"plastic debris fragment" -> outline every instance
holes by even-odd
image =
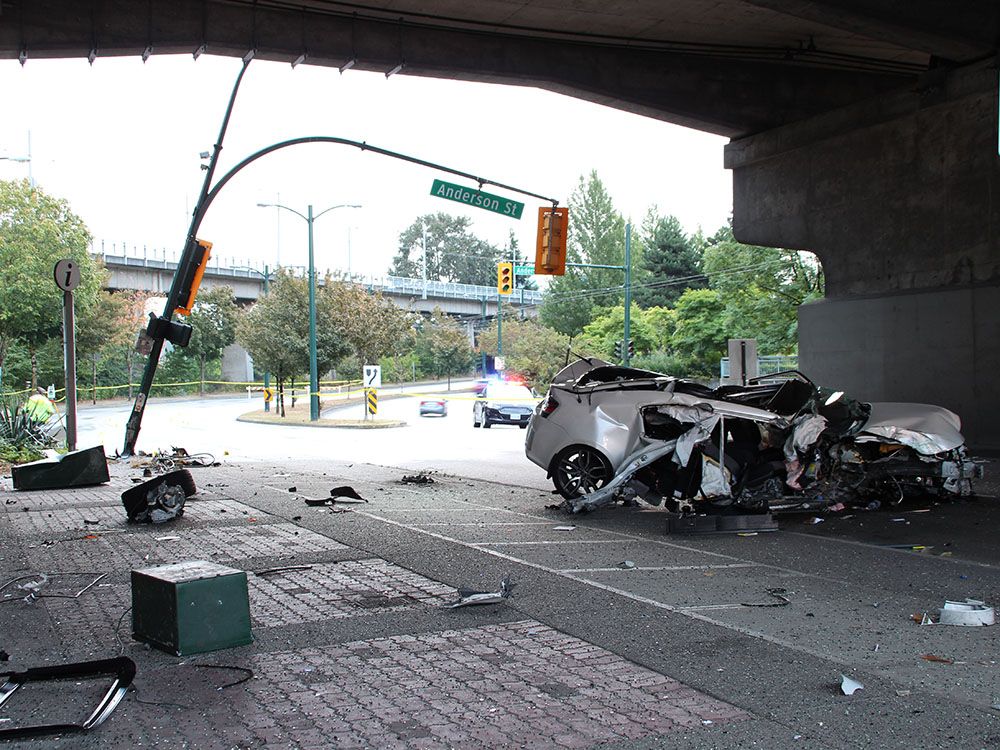
[[[844,695],[851,696],[859,690],[864,689],[864,685],[861,683],[843,674],[841,674],[842,681],[840,686],[841,690]]]
[[[498,591],[492,592],[482,592],[459,588],[458,591],[459,599],[451,604],[447,605],[448,608],[457,608],[470,606],[502,603],[505,599],[509,598],[513,586],[509,578],[505,578],[501,583]]]

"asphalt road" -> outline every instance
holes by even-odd
[[[192,453],[206,452],[229,462],[333,459],[343,462],[360,462],[426,472],[433,471],[542,489],[552,487],[543,471],[524,458],[524,429],[496,424],[489,430],[473,428],[472,411],[473,395],[468,392],[443,393],[450,403],[447,417],[420,417],[418,411],[419,397],[381,399],[378,418],[405,421],[403,427],[380,429],[324,428],[305,426],[276,426],[237,422],[239,415],[261,408],[259,399],[227,398],[151,401],[147,407],[136,448],[149,453],[178,446]],[[102,444],[110,454],[122,447],[130,404],[81,409],[78,416],[78,447]],[[324,410],[326,418],[362,419],[361,405]],[[298,399],[295,409],[308,409],[307,401]],[[435,392],[425,386],[422,391]]]

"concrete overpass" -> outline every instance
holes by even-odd
[[[438,307],[448,315],[466,320],[471,324],[484,316],[491,318],[496,315],[498,294],[495,287],[434,281],[393,276],[353,277],[354,281],[367,287],[370,291],[379,292],[400,308],[428,314]],[[107,288],[113,290],[141,290],[166,297],[177,266],[176,261],[144,257],[95,253],[109,271]],[[264,271],[247,267],[230,268],[209,262],[202,283],[203,290],[224,285],[232,288],[238,302],[246,303],[255,301],[263,292]],[[541,302],[541,291],[516,290],[506,302],[522,310],[523,314],[534,317]]]
[[[731,0],[628,0],[611,4],[598,0],[393,0],[298,0],[178,0],[169,4],[118,0],[0,0],[0,55],[20,58],[178,53],[248,55],[291,62],[537,86],[731,137],[724,159],[734,174],[734,231],[741,241],[815,251],[825,266],[828,299],[800,310],[800,362],[812,376],[871,400],[911,400],[941,403],[963,414],[971,443],[1000,449],[1000,238],[1000,167],[997,155],[997,57],[1000,35],[1000,5],[994,0]]]

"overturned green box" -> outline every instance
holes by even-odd
[[[132,605],[132,629],[134,638],[178,656],[217,650],[252,643],[246,572],[207,561],[196,560],[150,567],[131,571]]]

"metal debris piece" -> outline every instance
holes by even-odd
[[[954,660],[949,658],[943,657],[938,656],[933,654],[922,654],[921,658],[929,662],[945,664],[954,664]]]
[[[405,484],[429,484],[434,482],[433,478],[424,474],[418,474],[414,475],[404,475],[401,481]]]
[[[562,525],[553,527],[553,530],[562,531],[573,531],[576,527],[572,525]]]
[[[756,603],[741,603],[741,606],[752,607],[780,607],[789,605],[792,602],[784,595],[788,592],[783,588],[768,588],[764,592],[778,600],[774,602]]]
[[[499,590],[494,592],[482,592],[459,588],[458,590],[459,600],[445,606],[449,608],[457,608],[478,605],[495,604],[502,603],[505,599],[509,598],[513,586],[509,578],[505,578],[501,583]]]
[[[995,624],[995,615],[994,608],[986,605],[983,601],[966,598],[965,602],[949,601],[948,599],[940,610],[939,624],[961,626],[987,626]]]
[[[72,680],[79,681],[114,674],[114,680],[99,703],[83,722],[72,724],[30,725],[0,730],[0,740],[40,736],[47,734],[66,734],[85,731],[96,727],[106,720],[128,691],[136,672],[135,663],[128,657],[120,656],[116,658],[28,669],[23,672],[12,672],[0,673],[0,677],[6,677],[5,683],[0,686],[0,707],[4,706],[11,697],[25,684],[53,680]]]
[[[365,503],[369,502],[365,498],[361,497],[351,486],[341,486],[330,489],[330,496],[337,499],[337,502],[352,502],[350,501]]]
[[[258,571],[254,571],[254,574],[259,577],[287,572],[299,571],[312,569],[313,565],[292,565],[290,566],[284,566],[265,569]]]
[[[618,565],[625,569],[632,569],[636,568],[636,563],[631,560],[625,560]]]
[[[864,685],[861,683],[843,674],[841,674],[842,681],[840,687],[841,690],[844,695],[851,696],[859,690],[864,689]]]

